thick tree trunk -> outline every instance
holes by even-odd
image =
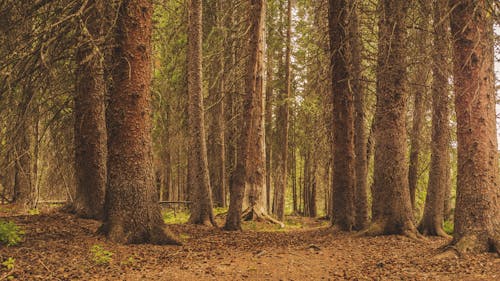
[[[278,104],[277,125],[277,146],[279,150],[275,159],[276,167],[276,182],[274,191],[274,212],[278,220],[283,221],[285,216],[285,202],[286,190],[288,179],[288,163],[288,142],[289,120],[289,98],[291,94],[291,66],[290,62],[291,58],[291,40],[292,6],[292,1],[288,0],[286,24],[287,25],[286,38],[285,65],[285,89],[281,92]]]
[[[244,105],[242,129],[238,144],[238,153],[236,168],[231,178],[230,185],[230,204],[225,226],[225,230],[241,230],[241,216],[248,220],[263,219],[274,221],[267,213],[266,202],[266,195],[265,147],[264,111],[265,101],[263,86],[263,57],[264,23],[266,11],[265,0],[249,0],[250,10],[249,16],[250,22],[248,49],[249,53],[246,79]],[[244,205],[246,209],[242,215],[242,209]]]
[[[332,75],[333,115],[333,162],[334,172],[332,186],[332,202],[333,208],[332,225],[336,226],[345,231],[351,231],[354,227],[355,217],[354,210],[355,174],[354,133],[354,107],[352,94],[349,90],[349,72],[346,58],[347,52],[347,39],[346,35],[347,29],[348,9],[346,0],[329,0],[329,25]]]
[[[417,233],[412,212],[408,184],[407,154],[405,117],[406,113],[406,58],[406,31],[405,20],[409,4],[405,1],[395,0],[382,0],[380,4],[379,37],[379,50],[377,72],[377,105],[375,115],[375,161],[372,211],[373,215],[372,223],[363,233],[369,235],[394,234],[403,234],[414,237]]]
[[[189,163],[188,178],[190,193],[192,195],[190,209],[191,214],[189,219],[189,223],[196,224],[211,225],[215,225],[212,206],[212,198],[209,175],[204,123],[204,114],[202,84],[202,0],[189,0],[188,40],[188,98],[189,140],[188,159]]]
[[[349,29],[351,66],[351,85],[354,98],[354,102],[355,118],[354,122],[355,128],[355,176],[356,183],[355,186],[355,229],[359,230],[365,228],[369,223],[368,209],[367,182],[368,167],[367,150],[367,139],[365,125],[365,97],[364,99],[365,92],[361,82],[362,78],[361,67],[362,46],[360,40],[356,1],[350,0],[350,6],[351,12],[349,20]]]
[[[458,252],[483,252],[494,250],[500,253],[500,194],[498,174],[498,159],[495,106],[493,31],[493,17],[486,1],[458,0],[450,0],[451,14],[451,29],[453,37],[454,62],[455,104],[457,119],[458,162],[457,195],[455,214],[455,230],[452,244]]]
[[[76,191],[74,206],[74,211],[81,217],[95,219],[103,219],[106,178],[106,161],[107,149],[106,144],[105,97],[106,87],[104,79],[103,36],[103,30],[104,2],[99,0],[88,1],[84,10],[83,17],[80,22],[80,46],[77,51],[76,57],[78,65],[76,72],[77,81],[74,102],[74,131],[75,151]]]
[[[447,236],[443,229],[445,194],[449,184],[450,156],[450,132],[449,117],[450,119],[449,106],[451,101],[449,97],[448,80],[450,75],[448,61],[449,53],[448,48],[449,44],[448,27],[449,29],[448,6],[448,0],[439,0],[434,3],[434,38],[433,61],[432,104],[432,129],[431,152],[431,162],[428,187],[423,217],[419,226],[419,230],[423,235],[443,236]]]
[[[151,111],[151,99],[149,91],[151,76],[151,38],[152,24],[151,20],[153,9],[150,0],[125,0],[121,4],[117,20],[116,41],[117,45],[114,52],[114,66],[113,73],[114,87],[111,93],[107,112],[108,144],[108,183],[106,191],[104,223],[100,230],[111,240],[120,243],[132,243],[175,244],[179,243],[167,233],[161,216],[157,193],[154,186],[154,174],[152,162]]]

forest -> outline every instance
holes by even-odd
[[[0,0],[0,280],[500,280],[500,155],[499,151],[500,113],[500,0],[35,0]]]

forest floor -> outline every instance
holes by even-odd
[[[56,212],[32,215],[11,215],[0,209],[0,220],[13,221],[25,231],[23,240],[19,245],[10,247],[0,246],[0,263],[10,258],[15,259],[13,271],[8,272],[5,266],[0,266],[0,281],[9,277],[14,280],[500,280],[500,258],[494,254],[441,258],[435,257],[448,240],[440,238],[430,238],[424,241],[415,241],[402,236],[360,237],[332,230],[324,221],[293,217],[288,218],[288,226],[284,229],[258,223],[246,223],[244,232],[225,232],[218,229],[180,224],[169,225],[170,230],[183,239],[184,246],[119,245],[108,242],[102,237],[94,234],[100,223],[90,220],[78,219],[73,216]]]

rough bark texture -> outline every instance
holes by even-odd
[[[116,45],[113,56],[115,64],[113,71],[114,86],[110,96],[107,114],[108,130],[108,182],[105,201],[105,221],[100,230],[112,241],[123,243],[179,244],[167,233],[161,216],[157,193],[154,184],[154,173],[152,163],[151,113],[151,99],[149,90],[151,77],[151,29],[152,3],[148,0],[125,0],[121,4],[117,20]]]
[[[434,38],[433,61],[432,106],[432,129],[431,152],[431,161],[429,173],[429,180],[423,217],[419,226],[419,230],[423,235],[443,236],[447,236],[443,229],[445,194],[449,184],[450,156],[450,129],[449,120],[450,116],[449,109],[450,102],[448,85],[449,71],[449,65],[448,61],[449,53],[448,48],[449,44],[448,27],[449,29],[448,6],[448,0],[439,0],[434,3]]]
[[[212,206],[212,198],[209,175],[204,123],[204,114],[202,84],[202,0],[189,0],[188,14],[188,94],[189,142],[188,157],[189,165],[188,176],[189,188],[192,195],[189,222],[194,224],[215,225]]]
[[[494,250],[500,253],[500,197],[498,173],[498,157],[495,114],[495,108],[493,32],[493,18],[486,1],[458,0],[450,0],[451,14],[451,28],[453,39],[454,62],[453,66],[455,94],[455,104],[457,120],[458,162],[457,195],[454,221],[455,227],[452,244],[458,252],[485,252],[489,250]]]
[[[248,220],[259,219],[274,220],[267,215],[266,200],[265,144],[264,113],[265,100],[263,93],[263,43],[265,12],[265,0],[249,0],[250,10],[249,14],[250,24],[249,34],[250,38],[248,48],[249,53],[245,88],[244,107],[242,123],[238,146],[239,152],[235,170],[230,179],[230,205],[225,226],[225,230],[241,230],[241,216]],[[241,213],[244,206],[244,214]]]
[[[354,119],[355,133],[355,178],[356,182],[355,187],[355,229],[359,230],[365,228],[368,224],[369,220],[368,211],[367,180],[368,171],[367,146],[367,136],[365,126],[365,110],[364,106],[365,102],[365,92],[361,82],[362,78],[361,66],[362,46],[360,40],[358,21],[357,9],[356,5],[357,1],[351,0],[350,5],[349,29],[350,59],[351,80],[350,81],[354,99],[355,121]]]
[[[349,87],[349,73],[346,59],[347,51],[347,37],[346,39],[348,13],[347,8],[347,2],[344,0],[329,0],[329,26],[331,57],[332,76],[333,114],[333,163],[332,202],[333,208],[332,221],[332,225],[337,226],[341,229],[347,231],[351,231],[354,227],[354,221],[355,217],[354,210],[355,172],[354,135],[354,110],[353,97]]]
[[[373,217],[372,224],[362,233],[370,235],[393,234],[403,234],[412,236],[416,235],[416,228],[414,224],[408,185],[407,153],[405,120],[406,108],[406,54],[405,43],[406,33],[405,20],[408,8],[408,2],[396,0],[382,0],[380,4],[379,37],[379,50],[377,70],[377,105],[375,115],[375,160],[372,213]]]
[[[104,100],[106,89],[104,78],[104,62],[103,35],[104,2],[99,0],[93,0],[88,2],[80,22],[80,38],[81,42],[76,55],[77,62],[76,77],[76,91],[74,101],[74,130],[75,152],[76,190],[74,208],[78,216],[94,219],[102,219],[103,215],[106,180],[106,158],[107,152],[106,141],[105,106]]]
[[[275,159],[276,171],[276,182],[274,191],[274,212],[277,219],[283,222],[285,214],[285,201],[286,189],[288,181],[288,163],[288,146],[289,116],[289,103],[288,101],[291,94],[291,67],[290,63],[291,57],[291,40],[292,6],[291,0],[288,0],[286,25],[287,23],[286,40],[285,63],[285,89],[281,93],[279,99],[277,119],[277,134],[276,134],[279,150]]]

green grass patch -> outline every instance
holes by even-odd
[[[454,231],[454,225],[453,221],[449,220],[444,222],[444,230],[447,234],[452,235]]]
[[[188,211],[179,211],[167,210],[163,210],[162,213],[163,218],[165,223],[168,224],[182,224],[187,223],[190,215]]]

